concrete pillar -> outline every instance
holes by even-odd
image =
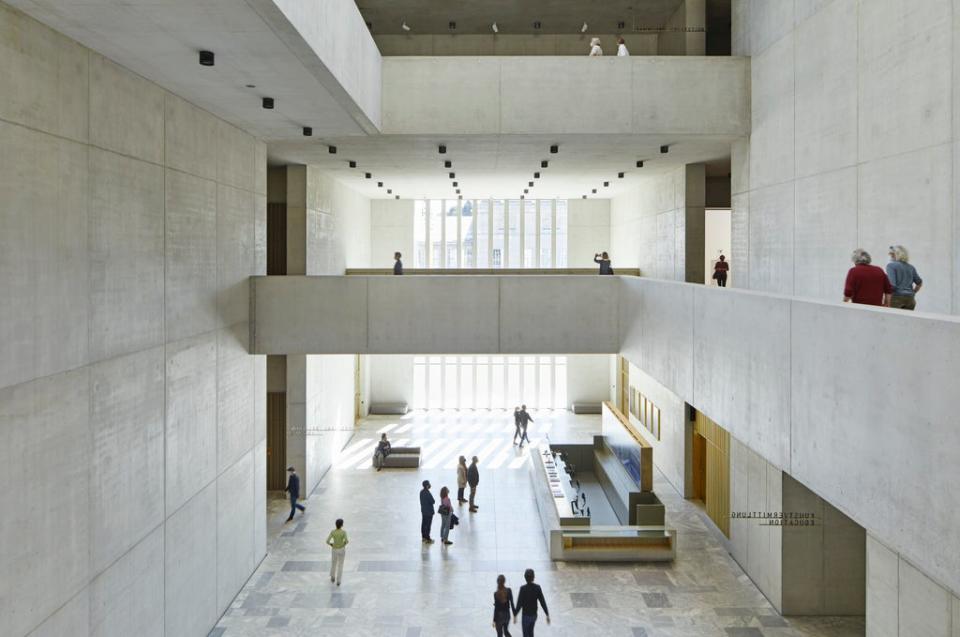
[[[684,243],[682,254],[678,249],[677,254],[678,260],[683,258],[682,280],[695,283],[703,283],[705,279],[704,267],[706,186],[706,169],[704,163],[685,165],[685,197],[684,224],[682,236]]]

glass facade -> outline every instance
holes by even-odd
[[[534,200],[470,199],[466,200],[416,200],[414,210],[414,239],[415,253],[414,268],[567,268],[567,201],[548,199]]]

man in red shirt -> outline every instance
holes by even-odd
[[[869,253],[862,249],[857,248],[852,255],[852,260],[855,265],[848,271],[844,288],[844,302],[849,302],[879,306],[889,306],[893,288],[883,268],[871,265],[871,257]]]

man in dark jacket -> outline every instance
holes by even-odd
[[[300,495],[300,481],[293,466],[288,467],[289,476],[287,485],[285,490],[289,495],[291,506],[291,510],[286,522],[288,522],[292,520],[297,509],[301,511],[302,516],[305,512],[305,507],[297,502]]]
[[[513,439],[513,444],[516,444],[518,438],[522,439],[521,422],[520,407],[515,407],[514,415],[515,425],[515,433]]]
[[[476,512],[478,508],[475,502],[475,494],[479,481],[478,458],[473,455],[471,464],[467,471],[467,482],[470,487],[469,502],[469,512]]]
[[[394,275],[403,275],[403,265],[401,260],[401,256],[402,256],[400,252],[395,252],[394,258],[395,258],[394,270],[393,271]]]
[[[427,479],[422,482],[422,489],[420,493],[420,502],[422,518],[421,530],[422,542],[428,544],[434,543],[430,535],[434,513],[434,508],[435,500],[430,491],[431,484]]]
[[[545,615],[546,623],[550,623],[549,612],[540,586],[534,583],[534,569],[526,569],[524,576],[526,583],[520,589],[514,613],[514,623],[518,614],[522,613],[522,633],[524,637],[534,637],[534,628],[537,618],[537,608],[538,602],[542,607]]]
[[[527,429],[529,422],[533,422],[533,419],[526,410],[526,405],[522,405],[521,411],[519,413],[519,418],[521,429],[520,447],[522,448],[523,443],[525,439],[529,444],[530,440],[527,436]]]

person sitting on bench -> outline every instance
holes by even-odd
[[[378,444],[374,456],[374,463],[378,471],[382,470],[383,461],[389,454],[391,450],[391,444],[387,439],[386,433],[381,435],[381,439]]]

